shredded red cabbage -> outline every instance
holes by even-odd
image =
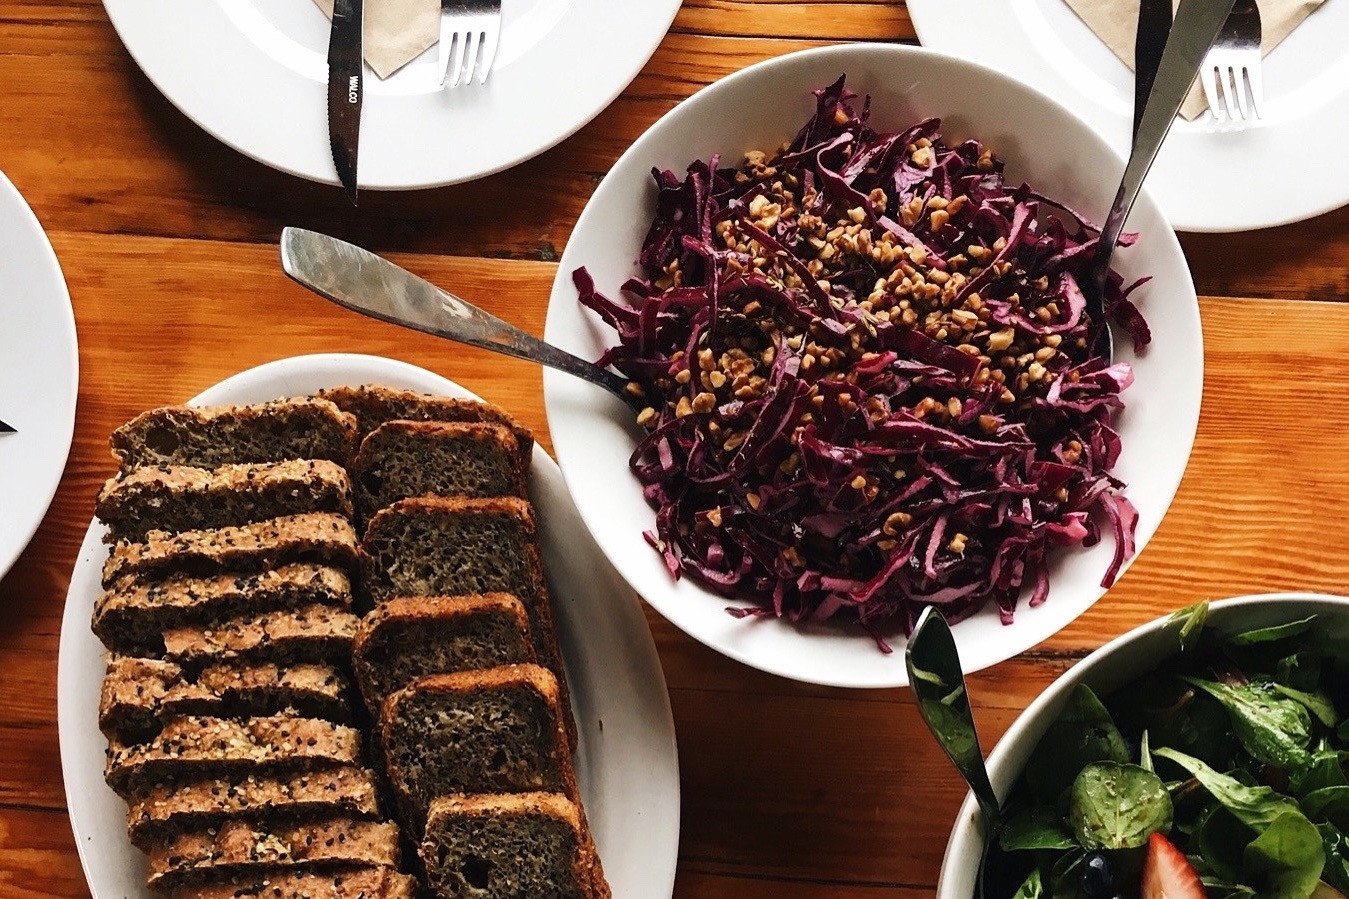
[[[725,596],[754,602],[734,615],[857,621],[888,651],[880,633],[898,623],[908,632],[925,604],[938,604],[949,618],[963,618],[993,601],[1008,624],[1024,590],[1036,606],[1049,596],[1046,559],[1056,546],[1096,544],[1102,519],[1114,532],[1116,551],[1101,583],[1109,587],[1134,549],[1135,511],[1112,474],[1121,442],[1110,423],[1133,376],[1127,363],[1109,364],[1089,351],[1091,323],[1080,287],[1100,231],[1082,216],[1028,187],[1005,182],[1002,163],[978,141],[944,144],[936,118],[892,134],[869,126],[869,97],[858,108],[842,77],[817,96],[817,112],[774,157],[752,151],[739,169],[718,168],[718,160],[693,162],[684,178],[656,170],[656,211],[638,261],[644,275],[622,285],[622,303],[601,296],[584,267],[573,274],[582,302],[616,330],[619,342],[599,360],[623,372],[649,404],[637,418],[646,431],[630,462],[657,519],[647,538],[675,577],[686,574]],[[1127,287],[1111,272],[1106,308],[1141,350],[1151,337]]]

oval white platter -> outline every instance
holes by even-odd
[[[551,457],[535,446],[530,479],[531,498],[536,508],[542,552],[555,599],[557,620],[579,734],[576,767],[586,809],[615,899],[668,899],[673,889],[679,826],[679,785],[674,730],[662,669],[638,599],[609,566],[587,534]],[[70,820],[90,890],[95,899],[149,896],[144,884],[145,858],[126,837],[126,806],[103,781],[105,739],[96,725],[99,691],[105,665],[104,648],[90,630],[91,611],[100,592],[100,568],[108,550],[102,542],[105,527],[95,519],[80,549],[67,597],[60,642],[58,681],[58,719],[62,765]],[[325,387],[374,383],[469,399],[478,398],[447,379],[406,363],[373,356],[334,354],[288,358],[233,375],[193,399],[192,404],[238,404],[313,393]]]

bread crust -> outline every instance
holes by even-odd
[[[171,893],[172,899],[413,899],[418,894],[415,878],[388,867],[378,867],[326,873],[299,871],[274,872],[264,876],[237,880],[230,883],[197,886]]]
[[[457,422],[482,422],[502,425],[512,431],[518,442],[522,455],[528,458],[534,443],[532,433],[500,407],[480,401],[450,398],[378,385],[368,385],[336,387],[320,391],[317,396],[332,402],[344,411],[356,416],[358,441],[385,422],[395,420]]]

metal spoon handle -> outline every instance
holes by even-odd
[[[354,245],[316,232],[289,227],[283,230],[280,243],[283,269],[291,278],[337,304],[372,317],[448,339],[555,368],[595,384],[635,406],[635,398],[626,391],[627,379],[545,342],[384,259]]]

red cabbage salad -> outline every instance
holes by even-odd
[[[1132,379],[1131,367],[1091,355],[1093,328],[1082,289],[1100,230],[1081,216],[1024,184],[1008,183],[1002,162],[978,140],[947,145],[935,118],[893,134],[869,125],[870,97],[859,102],[841,79],[818,92],[816,113],[776,155],[750,151],[739,168],[721,168],[717,157],[691,163],[684,177],[656,169],[657,208],[638,260],[642,275],[623,284],[619,301],[601,294],[584,267],[572,273],[581,301],[616,331],[617,343],[598,361],[623,373],[646,404],[637,418],[645,432],[629,463],[657,519],[647,539],[675,577],[686,575],[725,597],[754,603],[731,614],[859,623],[888,652],[882,633],[898,626],[908,632],[926,603],[960,619],[993,602],[1009,624],[1023,590],[1034,607],[1049,596],[1047,560],[1059,547],[1097,544],[1103,526],[1113,530],[1114,554],[1101,582],[1108,587],[1134,551],[1135,511],[1112,472],[1122,447],[1111,422]],[[1106,287],[1106,310],[1141,350],[1151,337],[1127,287],[1113,271]]]

